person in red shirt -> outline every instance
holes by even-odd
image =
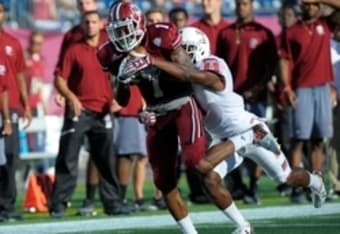
[[[202,2],[203,16],[200,20],[193,23],[192,26],[199,28],[202,31],[208,36],[210,42],[210,46],[211,52],[212,54],[216,55],[220,49],[217,45],[218,36],[221,30],[227,26],[228,26],[228,23],[223,19],[221,11],[222,9],[222,0],[203,0]]]
[[[8,76],[7,71],[7,65],[6,58],[4,53],[0,53],[0,98],[2,102],[1,103],[0,107],[1,115],[0,120],[1,124],[1,128],[0,147],[0,166],[6,165],[5,145],[3,136],[10,135],[12,132],[11,123],[8,105],[8,101],[7,80]],[[0,222],[5,221],[4,217],[0,216]]]
[[[302,160],[302,152],[304,141],[310,142],[309,166],[309,170],[321,176],[321,172],[324,159],[324,139],[332,137],[333,133],[332,120],[332,112],[330,86],[334,79],[332,69],[330,52],[331,30],[325,17],[319,17],[322,15],[320,3],[327,4],[337,9],[340,9],[340,2],[337,0],[302,0],[301,5],[302,15],[302,19],[283,33],[279,52],[281,59],[280,65],[281,73],[280,77],[284,87],[283,90],[286,96],[288,104],[293,108],[292,114],[293,130],[291,138],[290,155],[292,167],[300,167]],[[295,199],[303,194],[302,190],[295,189],[291,195],[292,201],[301,201],[301,199]],[[292,65],[291,70],[290,74],[290,65]]]
[[[60,146],[55,166],[56,176],[52,197],[49,202],[49,210],[51,217],[56,218],[63,217],[66,204],[70,199],[76,185],[78,155],[86,135],[88,139],[90,147],[90,155],[96,155],[92,159],[95,163],[102,178],[111,188],[107,189],[105,196],[100,196],[104,205],[104,211],[107,215],[124,214],[130,213],[130,211],[124,207],[120,198],[119,189],[114,167],[113,146],[112,122],[111,107],[113,99],[113,95],[109,73],[103,71],[97,59],[96,55],[100,45],[107,40],[107,36],[101,33],[101,23],[99,13],[96,11],[85,12],[82,20],[82,24],[84,28],[85,36],[83,41],[74,44],[67,50],[61,63],[55,79],[55,85],[60,94],[66,99],[66,107],[63,126],[60,141]]]
[[[22,48],[18,40],[6,32],[3,27],[6,19],[6,10],[4,2],[0,0],[0,45],[1,53],[5,54],[8,66],[8,86],[10,118],[12,125],[13,134],[5,137],[6,155],[7,162],[5,166],[1,166],[0,168],[2,175],[0,178],[0,214],[6,219],[11,219],[18,220],[22,218],[20,214],[15,209],[15,204],[17,193],[16,187],[15,172],[18,164],[19,156],[19,146],[18,119],[23,105],[23,116],[26,121],[26,127],[31,123],[31,112],[28,100],[27,89],[24,75],[25,65]]]
[[[86,178],[86,196],[82,203],[82,206],[78,210],[77,215],[91,215],[96,214],[95,207],[95,196],[98,185],[99,184],[99,191],[102,197],[106,195],[105,191],[111,188],[105,182],[99,183],[99,173],[94,163],[91,159],[91,156],[89,160],[88,159]],[[70,46],[83,40],[85,33],[83,28],[81,24],[78,24],[65,33],[60,49],[58,60],[55,71],[56,73],[60,68],[60,64],[63,60],[66,52]],[[98,8],[98,0],[77,0],[77,7],[82,16],[85,12],[99,9]],[[56,103],[60,106],[64,105],[64,100],[61,95],[57,94],[55,98]],[[107,34],[103,28],[101,31],[102,34]],[[109,198],[104,199],[109,201]],[[87,151],[87,145],[85,143]]]

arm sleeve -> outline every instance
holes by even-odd
[[[72,46],[69,50],[67,50],[64,56],[64,58],[60,63],[59,70],[56,71],[56,75],[58,75],[62,77],[63,79],[67,80],[69,77],[71,73],[72,67],[73,62],[74,64],[74,55],[73,57],[74,52],[73,52],[74,50]]]
[[[16,49],[17,57],[15,65],[16,67],[16,71],[17,73],[22,72],[26,69],[25,60],[22,47],[20,43],[18,41],[16,44]]]

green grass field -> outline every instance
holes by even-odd
[[[171,218],[167,211],[155,211],[139,212],[129,216],[115,216],[109,217],[103,214],[99,201],[97,201],[98,215],[94,217],[80,217],[75,215],[77,210],[80,206],[85,194],[84,190],[84,186],[78,186],[71,201],[72,206],[66,210],[65,218],[58,220],[54,220],[49,217],[48,213],[33,213],[35,214],[24,213],[24,220],[19,222],[9,222],[0,224],[0,233],[4,233],[8,234],[15,233],[35,233],[39,234],[48,233],[79,233],[104,234],[108,233],[127,234],[131,233],[142,234],[146,233],[155,234],[180,234],[179,230]],[[235,202],[238,206],[254,226],[256,233],[261,233],[266,234],[273,233],[277,234],[304,233],[312,234],[321,233],[340,233],[340,203],[339,199],[331,204],[327,204],[330,209],[333,205],[339,208],[336,212],[317,215],[313,214],[314,209],[309,209],[296,216],[280,214],[281,210],[286,214],[291,212],[300,211],[312,205],[307,203],[301,206],[293,206],[287,197],[281,197],[275,189],[275,184],[264,175],[259,184],[261,200],[261,205],[246,205],[239,201]],[[211,204],[203,205],[197,205],[187,202],[190,212],[199,232],[203,234],[231,233],[235,227]],[[145,187],[145,196],[151,199],[153,192],[153,186],[149,180]],[[180,180],[180,187],[185,199],[188,192],[185,179]],[[18,196],[17,209],[21,211],[22,196]],[[132,199],[131,187],[128,191],[128,199]],[[265,211],[274,206],[278,208],[274,211]],[[262,212],[260,217],[255,216],[257,211]],[[127,222],[125,226],[115,224],[121,224]],[[148,221],[150,224],[150,229],[148,226]],[[322,211],[322,208],[316,211]],[[37,229],[40,225],[41,229]],[[18,230],[26,230],[21,232]]]

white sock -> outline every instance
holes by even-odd
[[[249,223],[244,217],[236,206],[234,202],[231,202],[233,203],[222,212],[234,223],[239,227],[241,227],[249,225]]]
[[[308,173],[309,175],[309,183],[308,187],[313,188],[318,190],[321,186],[321,181],[318,175],[313,175],[315,174]]]
[[[196,229],[193,224],[192,220],[191,219],[189,216],[189,215],[184,218],[178,221],[177,222],[177,223],[182,231],[183,234],[196,234],[198,233]]]
[[[252,144],[254,139],[254,134],[252,129],[249,130],[244,132],[238,135],[228,138],[231,142],[233,142],[235,149],[235,151],[237,151],[243,147],[249,144]]]

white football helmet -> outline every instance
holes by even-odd
[[[135,5],[131,3],[118,2],[113,4],[110,9],[109,12],[108,24],[106,28],[110,41],[114,44],[115,48],[120,52],[129,52],[141,42],[145,34],[146,30],[146,22],[145,17],[141,10]]]
[[[210,55],[210,45],[209,40],[205,33],[200,30],[200,29],[193,27],[183,27],[180,31],[180,32],[182,36],[182,41],[181,45],[191,57],[194,64]]]

